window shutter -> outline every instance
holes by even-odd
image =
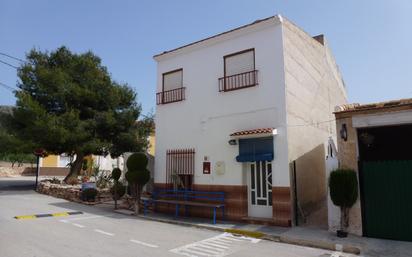
[[[228,76],[237,74],[245,72],[253,71],[254,69],[254,50],[249,51],[231,56],[226,57],[225,60],[225,69],[226,73],[225,76]]]
[[[183,74],[183,70],[179,70],[174,72],[163,74],[163,91],[173,90],[174,89],[181,88],[183,85],[183,80],[182,82]]]

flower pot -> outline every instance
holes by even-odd
[[[346,238],[348,234],[346,231],[341,230],[337,230],[337,237],[344,238]]]

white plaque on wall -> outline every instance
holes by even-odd
[[[215,173],[218,175],[223,175],[225,172],[225,165],[224,161],[217,161],[215,165]]]

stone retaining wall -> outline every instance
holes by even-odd
[[[37,192],[59,198],[65,199],[69,201],[78,202],[84,202],[80,199],[81,193],[81,185],[54,184],[49,181],[41,181],[38,186]],[[109,189],[98,189],[98,193],[94,204],[113,200]]]

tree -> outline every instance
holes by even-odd
[[[60,154],[65,153],[76,157],[65,180],[72,176],[77,176],[82,166],[83,157],[91,154],[102,155],[110,154],[114,159],[125,152],[143,151],[147,144],[145,129],[141,129],[136,121],[140,115],[141,107],[136,102],[136,93],[126,84],[119,84],[112,79],[106,67],[101,64],[101,59],[91,52],[76,54],[63,46],[52,52],[43,52],[33,49],[27,56],[27,60],[18,70],[18,76],[21,82],[17,85],[19,89],[15,93],[17,100],[16,107],[9,116],[10,124],[8,131],[21,140],[32,142],[35,147],[42,147],[50,154]]]
[[[118,191],[119,185],[118,187],[119,180],[121,176],[121,170],[118,168],[114,168],[112,171],[112,172],[111,176],[114,181],[113,190],[112,188],[114,195],[113,193],[114,197],[115,205],[115,209],[117,209],[117,201],[119,197]]]
[[[147,169],[148,159],[145,153],[133,153],[127,160],[126,165],[128,170],[125,175],[126,179],[131,187],[134,193],[135,203],[135,215],[139,215],[139,204],[141,196],[141,192],[143,187],[150,179],[150,171]]]
[[[331,200],[336,206],[340,207],[341,212],[340,229],[346,235],[346,230],[349,224],[349,212],[350,208],[354,205],[357,199],[358,195],[358,187],[357,176],[355,171],[350,169],[338,169],[331,172],[329,179],[329,184]],[[340,233],[338,230],[338,235]]]

